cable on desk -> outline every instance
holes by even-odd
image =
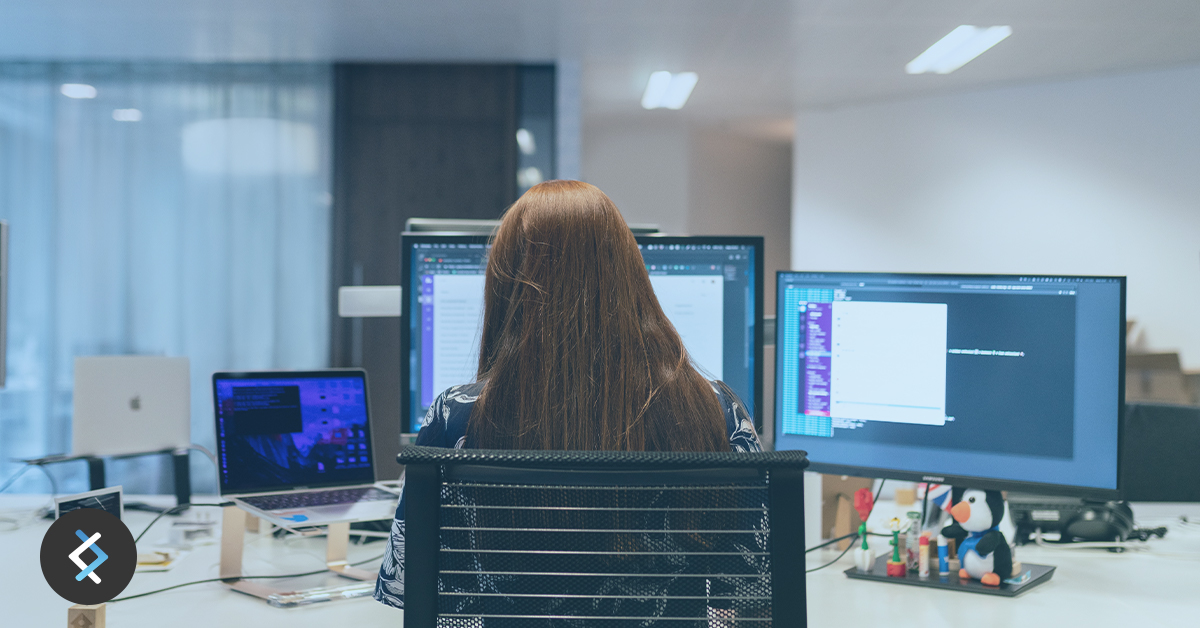
[[[27,463],[8,479],[0,488],[0,493],[6,490],[18,479],[34,465],[33,465]]]
[[[6,524],[11,527],[0,529],[0,532],[9,532],[17,530],[41,517],[47,512],[54,513],[54,500],[58,494],[58,486],[56,480],[43,465],[27,462],[0,487],[0,492],[7,490],[18,479],[32,467],[37,467],[47,478],[51,486],[51,494],[49,504],[44,507],[33,509],[27,519],[4,516],[0,516],[0,524]]]
[[[857,532],[853,532],[837,538],[828,540],[818,545],[806,550],[806,554],[810,552],[818,550],[833,544],[853,537],[857,537]],[[868,536],[892,538],[890,534],[886,534],[871,532],[867,532]]]
[[[135,544],[140,541],[155,523],[165,516],[194,506],[207,507],[222,507],[233,506],[234,502],[224,502],[216,504],[196,503],[181,504],[167,509],[157,515],[134,540]]]
[[[815,568],[806,570],[806,573],[811,573],[825,568],[837,562],[853,547],[855,542],[858,538],[858,533],[854,531],[850,536],[852,540],[842,552],[833,560],[825,564]],[[883,478],[872,502],[872,506],[863,522],[865,524],[868,520],[878,502],[878,497],[882,495],[882,490],[887,478]],[[831,543],[826,543],[817,547],[822,547]],[[838,539],[830,542],[835,542],[842,539]]]
[[[221,582],[227,580],[273,579],[294,578],[321,574],[329,572],[328,568],[301,573],[274,575],[250,576],[241,576],[237,578],[214,578],[183,583],[151,591],[113,599],[108,603],[113,603],[135,599],[188,586],[206,583]],[[357,566],[382,559],[386,554],[381,554],[372,558],[350,563],[351,566]]]

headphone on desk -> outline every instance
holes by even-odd
[[[1083,508],[1068,520],[1063,528],[1062,536],[1063,540],[1075,540],[1089,542],[1126,541],[1133,533],[1135,527],[1133,513],[1127,502],[1121,501],[1110,501],[1103,503],[1085,504]]]

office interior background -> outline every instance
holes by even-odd
[[[682,2],[401,2],[60,0],[0,5],[0,216],[11,228],[7,385],[0,393],[0,477],[13,473],[20,459],[68,452],[73,360],[78,355],[163,354],[191,359],[193,441],[212,448],[212,371],[364,365],[371,375],[372,409],[381,424],[399,414],[397,322],[337,317],[337,286],[398,284],[399,233],[409,217],[494,218],[537,180],[579,177],[609,194],[630,222],[658,224],[665,233],[766,235],[767,312],[774,312],[774,270],[1126,275],[1134,350],[1179,353],[1183,371],[1200,371],[1200,73],[1200,6],[1186,0],[1070,2]],[[958,24],[1011,24],[1013,35],[954,73],[908,75],[903,66]],[[649,75],[658,70],[697,72],[698,82],[682,109],[646,109],[640,104]],[[156,459],[113,460],[109,472],[130,493],[170,492],[169,469]],[[51,467],[62,493],[86,489],[86,470],[80,463]],[[192,456],[194,490],[216,492],[210,461]],[[11,490],[46,493],[45,477],[27,473]],[[763,438],[772,434],[769,402]]]

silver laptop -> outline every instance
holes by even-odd
[[[292,529],[340,522],[391,519],[395,513],[398,495],[375,486],[375,463],[371,442],[366,373],[359,368],[308,372],[287,371],[213,374],[213,385],[221,496],[277,525]]]
[[[135,356],[91,356],[75,358],[72,430],[72,455],[109,456],[148,452],[187,447],[190,443],[190,394],[189,363],[187,357]]]

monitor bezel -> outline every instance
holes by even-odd
[[[412,434],[413,425],[424,417],[407,416],[411,409],[411,374],[410,364],[411,344],[410,331],[411,303],[410,296],[412,287],[410,247],[415,242],[486,244],[492,239],[489,235],[437,232],[403,232],[401,236],[401,285],[402,299],[400,320],[400,372],[401,432],[405,435]],[[763,427],[763,341],[764,240],[763,236],[687,236],[654,234],[634,235],[639,244],[721,244],[751,246],[755,252],[754,259],[754,330],[752,339],[754,346],[754,366],[753,373],[754,397],[750,402],[754,404],[754,421],[756,430],[761,434]]]
[[[776,316],[777,326],[781,318],[784,301],[782,297],[783,278],[788,275],[849,276],[879,278],[941,279],[955,277],[1017,281],[1024,277],[1117,280],[1120,287],[1119,322],[1119,352],[1117,376],[1117,442],[1115,476],[1115,489],[1090,486],[1022,481],[964,475],[926,473],[887,468],[821,463],[818,455],[810,455],[810,471],[826,474],[944,484],[988,490],[998,490],[1108,500],[1120,499],[1121,493],[1121,470],[1124,440],[1124,423],[1125,393],[1124,378],[1126,355],[1126,300],[1127,278],[1122,276],[1103,276],[1036,274],[911,273],[777,270],[776,275]],[[778,444],[783,424],[778,419],[780,400],[779,373],[782,356],[777,348],[775,358],[774,416],[773,439]]]
[[[218,467],[218,480],[221,495],[238,495],[269,492],[277,492],[303,489],[366,485],[378,482],[377,472],[378,468],[376,452],[374,447],[368,376],[364,368],[332,368],[323,370],[301,371],[271,370],[258,371],[216,372],[211,377],[212,387],[214,430],[217,448],[217,457],[221,456],[222,449],[220,443],[217,382],[222,380],[287,379],[312,379],[353,376],[360,377],[363,383],[364,399],[364,407],[366,414],[366,441],[371,444],[370,479],[361,481],[337,481],[309,484],[292,484],[237,488],[227,488],[225,474]]]

